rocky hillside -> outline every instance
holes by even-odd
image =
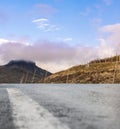
[[[38,67],[34,62],[27,61],[21,60],[15,61],[17,60],[12,60],[14,61],[11,61],[7,64],[3,66],[0,66],[0,83],[38,83],[39,80],[43,79],[43,78],[48,76],[52,74],[51,73]]]
[[[102,59],[100,60],[96,60],[92,61],[88,64],[76,66],[71,68],[64,71],[59,72],[52,75],[40,81],[40,82],[49,83],[120,83],[120,56],[114,56],[116,57]]]

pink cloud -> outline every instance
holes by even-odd
[[[4,60],[9,60],[11,58],[18,59],[16,58],[23,59],[32,60],[39,61],[39,60],[43,62],[50,62],[55,61],[55,60],[59,62],[59,61],[63,60],[68,59],[68,60],[72,58],[73,55],[74,57],[74,52],[75,52],[72,47],[71,49],[70,47],[63,44],[58,44],[52,43],[46,41],[42,42],[38,42],[37,44],[33,45],[27,45],[19,43],[10,43],[2,44],[0,48],[2,51],[2,53],[0,53],[4,56]]]
[[[102,32],[102,37],[104,37],[105,41],[110,44],[108,45],[112,45],[113,48],[114,46],[114,48],[118,46],[120,43],[120,35],[119,37],[120,31],[120,23],[116,23],[118,24],[108,25],[104,26],[100,28],[100,32]]]
[[[116,54],[116,53],[119,54],[120,54],[120,35],[119,37],[120,31],[120,23],[115,24],[102,26],[99,30],[100,34],[100,40],[99,38],[100,43],[100,47],[101,49],[99,49],[99,50],[100,57],[112,56]],[[101,50],[103,51],[101,52],[100,52]]]
[[[0,53],[1,57],[2,57],[0,62],[4,62],[5,63],[11,60],[20,59],[28,60],[37,62],[37,64],[41,64],[42,66],[39,67],[46,66],[47,63],[47,68],[49,68],[51,72],[55,72],[61,70],[62,70],[71,66],[77,65],[81,63],[85,63],[92,59],[94,59],[96,55],[95,56],[95,52],[94,48],[88,47],[80,47],[78,46],[72,47],[67,44],[63,43],[59,43],[44,41],[37,41],[39,42],[32,44],[34,45],[28,45],[21,43],[10,43],[10,42],[3,44],[0,45]],[[51,66],[53,67],[50,67]]]

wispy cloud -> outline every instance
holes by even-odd
[[[49,20],[45,18],[39,18],[41,19],[36,19],[32,21],[32,22],[36,24],[38,29],[40,29],[44,31],[56,31],[60,29],[57,25],[51,24]]]
[[[45,23],[43,22],[48,22],[48,19],[43,18],[39,19],[38,19],[31,21],[35,23],[41,23],[39,22]]]

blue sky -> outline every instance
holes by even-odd
[[[21,59],[32,60],[36,62],[40,66],[47,69],[50,69],[50,71],[55,72],[81,63],[85,63],[95,58],[101,58],[114,55],[117,51],[119,53],[118,47],[119,43],[120,21],[120,1],[118,0],[29,0],[4,0],[0,2],[0,54],[1,52],[0,61],[1,64],[5,63],[12,59]],[[25,52],[30,54],[25,54]]]

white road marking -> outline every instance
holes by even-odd
[[[26,95],[24,95],[21,91],[16,88],[7,88],[7,89],[9,96],[10,101],[12,105],[13,111],[13,121],[16,127],[18,127],[20,129],[69,129],[67,125],[64,125],[56,118],[47,110],[45,109],[36,102],[30,98]]]

